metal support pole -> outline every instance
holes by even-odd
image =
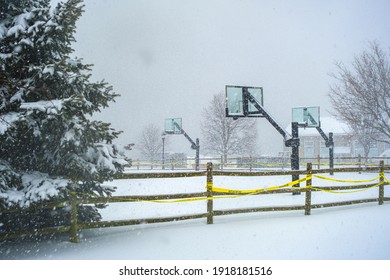
[[[286,140],[287,137],[290,136],[287,131],[284,130],[271,116],[261,105],[257,103],[253,96],[249,93],[247,88],[243,88],[243,92],[244,102],[251,102],[254,107],[264,116],[267,120],[283,137]],[[247,111],[247,106],[243,106],[244,111],[244,115],[247,114],[246,109]]]
[[[326,135],[320,127],[318,127],[320,126],[316,127],[317,131],[318,131],[325,141],[325,145],[329,148],[329,168],[332,169],[333,169],[334,159],[334,149],[333,134],[331,131],[328,138]],[[332,172],[331,170],[330,175],[333,175],[333,171]]]
[[[178,123],[174,122],[174,124],[186,138],[191,144],[191,148],[195,150],[196,150],[195,163],[195,170],[199,171],[199,155],[200,151],[199,138],[196,138],[196,139],[195,143],[191,138],[184,130],[182,127],[180,127]]]

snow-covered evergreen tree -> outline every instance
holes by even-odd
[[[70,0],[59,3],[53,10],[50,5],[50,0],[0,0],[0,208],[25,207],[45,201],[67,198],[71,192],[77,192],[80,197],[94,194],[109,195],[113,191],[102,186],[102,182],[113,178],[114,174],[122,171],[127,162],[121,149],[111,143],[120,134],[112,129],[109,124],[94,120],[90,117],[104,107],[117,96],[106,82],[90,82],[91,65],[84,64],[81,59],[71,57],[73,50],[71,45],[75,40],[76,22],[83,12],[83,0]],[[0,215],[0,230],[19,229],[67,223],[68,218],[65,209],[59,209],[31,214],[16,214]],[[99,220],[100,216],[95,207],[80,207],[80,218],[84,220]]]

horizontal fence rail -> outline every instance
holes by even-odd
[[[176,221],[205,218],[208,224],[212,224],[216,216],[247,213],[278,211],[304,211],[304,215],[310,215],[312,209],[376,202],[380,205],[386,201],[390,201],[389,197],[384,197],[384,186],[390,183],[384,176],[384,172],[390,170],[390,166],[385,166],[383,161],[377,166],[327,169],[313,169],[313,164],[308,162],[306,170],[290,171],[277,171],[249,172],[213,170],[213,163],[209,162],[206,171],[195,172],[153,173],[132,173],[119,175],[118,179],[178,178],[198,176],[206,177],[206,187],[204,192],[173,194],[122,196],[79,198],[77,193],[71,193],[71,199],[43,204],[24,209],[0,209],[1,213],[7,213],[21,211],[34,211],[44,209],[51,209],[55,207],[70,207],[69,225],[40,229],[33,232],[0,232],[0,240],[30,236],[60,233],[69,233],[71,242],[79,242],[78,232],[83,229],[101,228]],[[173,203],[197,201],[206,201],[206,208],[204,213],[180,216],[140,219],[133,219],[79,223],[77,209],[79,205],[94,204],[102,204],[124,202],[128,203],[135,202]],[[269,195],[288,193],[296,194],[305,193],[305,205],[256,207],[248,208],[218,210],[213,208],[215,199],[234,198],[250,195]],[[292,174],[305,176],[298,181],[290,182],[283,185],[253,190],[238,190],[222,189],[213,185],[214,176],[283,176]],[[325,178],[318,174],[331,173],[347,172],[376,172],[380,175],[372,180],[359,181],[358,185],[354,184],[343,186],[325,186],[317,187],[312,185],[312,177]],[[374,198],[315,204],[311,202],[311,192],[320,192],[353,191],[378,187],[378,197]],[[294,187],[298,182],[306,185],[299,188]],[[341,181],[332,178],[326,180]],[[348,181],[354,183],[356,179]]]
[[[230,157],[225,159],[224,157],[214,157],[200,158],[200,170],[207,170],[207,162],[212,162],[214,166],[214,170],[237,170],[278,169],[282,169],[282,170],[291,168],[291,161],[290,156],[264,156],[262,157],[251,156],[247,157]],[[161,170],[195,170],[195,158],[182,158],[159,160],[144,160],[140,159],[132,160],[132,166],[129,170]],[[360,156],[350,157],[346,157],[334,156],[334,167],[353,167],[378,166],[380,161],[384,161],[385,165],[390,165],[390,157],[364,157]],[[300,157],[300,163],[302,167],[306,167],[306,163],[312,163],[314,168],[319,169],[329,167],[329,157],[315,156],[317,157]]]

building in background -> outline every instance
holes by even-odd
[[[332,117],[321,117],[321,128],[328,136],[329,132],[333,132],[334,146],[334,157],[356,157],[364,155],[363,148],[356,139],[348,126],[344,123]],[[326,146],[324,140],[315,128],[299,128],[300,148],[300,157],[305,158],[316,158],[319,156],[323,158],[329,157],[329,150]],[[377,141],[373,141],[369,153],[369,157],[377,157],[386,150],[390,149],[390,145],[386,143]],[[287,131],[291,132],[291,123],[286,129]],[[290,148],[285,148],[286,152],[290,150]]]

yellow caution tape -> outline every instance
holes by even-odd
[[[390,181],[384,176],[384,172],[381,172],[379,176],[372,179],[362,180],[348,180],[336,179],[322,176],[318,175],[313,175],[317,178],[330,181],[346,183],[363,183],[377,181],[375,180],[381,179],[390,184]],[[338,194],[346,194],[360,192],[365,191],[369,189],[377,187],[382,185],[382,182],[379,182],[379,183],[372,186],[367,187],[354,190],[342,190],[338,191],[334,190],[329,190],[325,188],[317,187],[312,187],[313,190],[321,191],[329,193]]]
[[[221,196],[203,197],[199,197],[179,199],[175,199],[153,200],[146,200],[134,198],[121,198],[120,201],[146,202],[157,203],[177,203],[190,202],[206,200],[224,199],[229,198],[229,199],[242,197],[244,196],[253,195],[259,193],[293,186],[307,180],[307,178],[304,178],[297,180],[278,186],[272,186],[267,188],[263,188],[254,190],[234,190],[214,187],[212,182],[207,182],[207,187],[212,189],[213,192],[233,194],[236,195],[230,196]],[[83,194],[93,197],[98,197],[97,195],[87,194]],[[115,201],[115,197],[111,197],[110,199]]]
[[[312,175],[315,177],[319,179],[331,181],[336,182],[342,182],[349,183],[347,182],[354,183],[360,183],[371,182],[379,179],[381,177],[379,176],[377,177],[372,179],[364,180],[350,180],[336,179],[323,176],[317,175]]]
[[[371,182],[379,179],[383,179],[386,183],[390,184],[390,181],[385,177],[382,171],[379,176],[375,178],[367,180],[345,180],[337,179],[316,175],[309,174],[305,177],[282,185],[249,190],[237,190],[222,188],[215,187],[212,182],[207,182],[206,188],[212,190],[212,192],[231,194],[235,195],[225,196],[222,195],[218,196],[204,197],[200,197],[177,199],[146,200],[142,199],[134,198],[123,198],[116,200],[119,201],[148,202],[153,203],[176,203],[191,202],[209,200],[232,198],[237,198],[280,189],[288,187],[292,187],[302,182],[311,180],[313,176],[319,179],[327,180],[337,182],[349,182],[358,183]],[[341,191],[330,190],[325,188],[311,186],[311,185],[302,187],[299,189],[305,189],[310,188],[313,190],[336,194],[345,194],[365,191],[366,190],[377,187],[383,184],[383,182],[379,182],[379,183],[372,186],[355,190]],[[101,197],[95,194],[80,193],[71,191],[70,194],[75,195],[80,194],[92,197]],[[115,201],[115,197],[110,197],[110,201],[111,200]]]
[[[317,187],[311,187],[312,191],[313,190],[321,191],[334,194],[348,194],[353,193],[366,191],[366,190],[377,187],[381,185],[381,183],[379,183],[377,184],[369,187],[353,190],[338,190],[340,191],[333,190],[329,190],[325,188]]]
[[[238,194],[254,194],[268,191],[275,190],[296,185],[302,182],[307,180],[307,178],[302,178],[298,180],[297,180],[278,186],[273,186],[265,188],[256,189],[252,190],[234,190],[230,189],[220,188],[213,187],[212,190],[215,192],[223,193]]]

